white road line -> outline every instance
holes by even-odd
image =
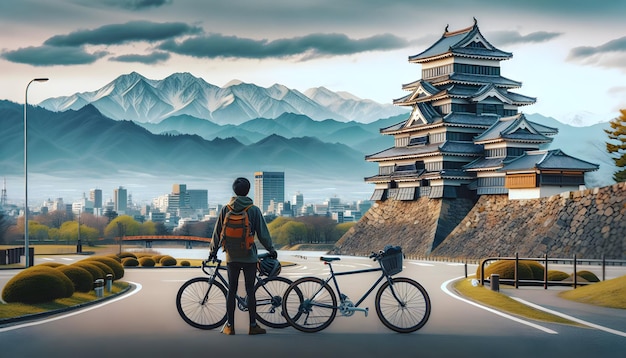
[[[434,266],[434,264],[425,263],[419,262],[408,262],[408,263],[419,266],[430,267]]]
[[[454,298],[487,311],[508,319],[531,327],[542,331],[551,334],[558,334],[558,332],[534,323],[523,320],[518,318],[496,310],[485,306],[480,305],[472,301],[463,298],[456,295],[450,291],[447,287],[450,283],[459,279],[464,278],[464,276],[448,280],[441,285],[441,290],[450,296]]]
[[[127,281],[127,282],[136,286],[137,287],[128,294],[124,294],[112,299],[106,300],[101,303],[92,305],[58,316],[43,320],[39,320],[28,322],[21,324],[0,328],[0,333],[22,328],[38,325],[50,322],[69,317],[83,313],[100,307],[109,304],[129,297],[137,293],[142,289],[142,285],[138,283]]]
[[[624,332],[613,329],[592,323],[566,314],[543,307],[516,297],[510,297],[519,302],[529,306],[552,314],[590,327],[620,336],[626,337],[626,332]]]

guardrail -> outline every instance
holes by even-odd
[[[547,254],[540,258],[530,258],[520,257],[516,252],[514,257],[491,257],[483,259],[480,264],[480,283],[482,286],[486,282],[491,282],[484,277],[485,271],[485,265],[489,262],[503,260],[515,260],[514,271],[514,280],[499,278],[499,282],[503,282],[512,283],[516,289],[521,285],[532,285],[537,286],[542,284],[545,290],[551,285],[555,286],[562,285],[571,285],[575,288],[580,285],[588,284],[588,282],[578,282],[577,268],[578,264],[585,264],[589,265],[593,264],[600,265],[602,269],[602,276],[601,280],[604,281],[606,276],[606,266],[626,266],[626,260],[606,259],[603,254],[602,259],[585,259],[579,258],[575,255],[571,258],[549,258]],[[536,261],[544,264],[544,276],[543,280],[534,280],[520,279],[518,273],[520,260],[527,261]],[[548,271],[549,263],[558,264],[573,264],[573,283],[560,281],[548,281]]]

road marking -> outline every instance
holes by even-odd
[[[408,263],[419,266],[430,267],[434,266],[434,264],[425,263],[419,262],[408,262]]]
[[[495,314],[508,319],[531,327],[542,331],[551,334],[558,334],[558,332],[534,323],[526,321],[521,319],[485,306],[480,305],[475,302],[471,301],[456,295],[446,288],[452,282],[465,277],[458,277],[449,280],[441,284],[441,290],[450,296],[454,298],[474,306]]]
[[[137,293],[142,289],[142,285],[138,283],[127,281],[127,282],[136,286],[136,289],[132,290],[130,293],[121,295],[115,298],[103,301],[102,303],[92,305],[72,311],[66,314],[64,314],[47,319],[33,321],[6,327],[0,329],[0,333],[22,328],[38,325],[50,322],[69,317],[83,313],[103,306],[112,303],[129,297]]]
[[[620,336],[626,337],[626,332],[624,332],[613,329],[595,324],[566,314],[543,307],[516,297],[510,297],[519,302],[529,306],[552,314],[590,327]]]

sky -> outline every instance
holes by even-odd
[[[322,86],[334,91],[347,91],[358,97],[388,104],[406,95],[401,86],[421,78],[421,65],[408,63],[408,57],[420,53],[440,38],[446,27],[455,30],[471,26],[475,17],[481,31],[488,41],[502,50],[513,53],[513,58],[501,63],[502,75],[523,83],[515,92],[537,98],[537,104],[520,109],[527,113],[540,113],[567,123],[577,114],[586,113],[587,121],[607,121],[619,115],[619,108],[626,108],[626,1],[606,0],[599,2],[584,0],[449,0],[432,1],[412,0],[105,0],[1,0],[0,5],[0,98],[24,104],[26,84],[33,78],[47,77],[49,82],[32,84],[28,90],[28,104],[36,104],[47,98],[97,90],[121,75],[135,71],[150,79],[160,80],[175,72],[188,72],[214,85],[223,86],[234,79],[266,87],[278,83],[303,92],[309,88]]]

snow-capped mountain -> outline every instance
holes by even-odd
[[[285,113],[303,114],[315,120],[333,119],[344,122],[352,121],[367,123],[380,119],[409,112],[406,108],[380,104],[370,100],[364,100],[347,93],[336,93],[322,87],[308,90],[303,93],[279,84],[266,88],[239,81],[232,81],[223,87],[213,85],[188,73],[175,73],[162,80],[154,80],[148,79],[136,72],[120,76],[99,90],[74,94],[70,96],[50,98],[38,103],[41,107],[53,111],[77,110],[91,103],[104,115],[117,120],[131,120],[143,123],[157,123],[168,117],[186,115],[209,120],[218,124],[240,124],[255,118],[276,118]]]

